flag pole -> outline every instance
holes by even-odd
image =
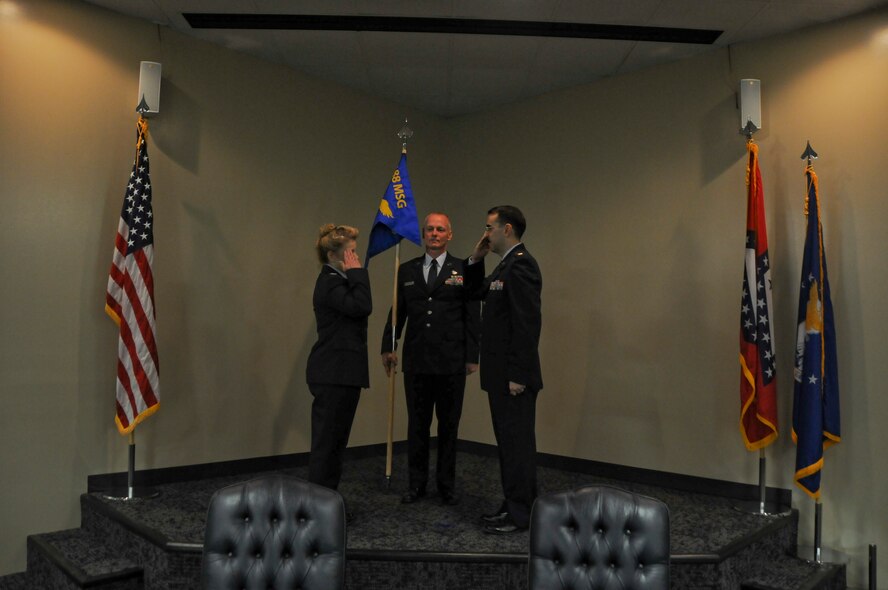
[[[773,417],[771,426],[773,433],[768,437],[751,442],[743,423],[743,413],[748,409],[745,404],[741,413],[741,429],[747,442],[747,447],[751,452],[757,445],[759,452],[759,464],[758,501],[742,501],[734,506],[735,510],[761,516],[768,516],[789,514],[789,509],[780,507],[779,503],[775,502],[769,505],[767,501],[766,470],[767,462],[765,448],[777,437],[776,412]],[[761,188],[758,184],[759,180],[759,169],[757,161],[757,147],[752,135],[760,129],[748,118],[740,131],[746,138],[748,159],[747,164],[747,232],[749,232],[749,219],[753,194],[759,196]],[[750,404],[763,394],[756,391],[757,376],[751,374],[745,361],[743,345],[743,328],[741,328],[741,352],[740,359],[744,376],[740,378],[749,382],[753,389],[753,397],[748,403]],[[764,218],[762,218],[762,227],[755,221],[756,233],[761,229],[763,234],[755,240],[766,240],[764,229]],[[744,284],[755,277],[747,278],[744,271]],[[767,290],[764,297],[769,300],[769,294]],[[767,342],[771,342],[769,329]],[[741,400],[743,400],[743,390],[741,384]],[[754,248],[758,250],[758,242]],[[750,406],[750,410],[758,410]],[[760,367],[755,371],[759,373]],[[744,286],[744,298],[746,290]]]
[[[386,455],[386,486],[390,487],[391,483],[393,450],[393,441],[394,407],[396,383],[397,365],[392,365],[389,374],[389,396],[387,438]],[[395,249],[392,306],[392,352],[396,350],[397,319],[398,315],[397,304],[398,271],[400,263],[400,240],[396,245]]]
[[[102,495],[107,499],[129,501],[152,498],[160,495],[156,489],[148,487],[137,488],[134,481],[135,467],[135,428],[139,421],[138,416],[134,423],[129,425],[128,440],[128,454],[127,483],[126,488],[113,487]],[[148,122],[145,116],[151,111],[143,95],[136,109],[139,116],[137,123],[136,161],[133,166],[133,174],[135,174],[137,164],[143,145],[147,147],[145,136],[148,130]],[[116,312],[108,312],[118,325],[124,320]],[[106,310],[110,309],[106,303]],[[153,407],[156,411],[157,404]],[[121,434],[127,432],[123,430]]]
[[[132,500],[134,496],[134,482],[135,460],[135,428],[129,433],[128,458],[127,495],[127,500]]]
[[[817,497],[815,507],[815,519],[814,542],[814,561],[818,564],[822,564],[822,504],[820,498]]]
[[[396,383],[397,365],[392,365],[389,374],[389,398],[386,455],[386,468],[385,475],[387,488],[391,485],[393,449],[394,408]],[[400,264],[400,237],[395,250],[391,321],[392,325],[392,352],[396,352],[397,330],[397,304],[398,272]],[[407,155],[407,141],[412,137],[413,132],[408,125],[408,121],[406,117],[403,125],[396,134],[402,141],[402,154]]]
[[[135,427],[129,432],[128,455],[127,482],[126,488],[115,487],[103,493],[103,497],[110,500],[131,501],[153,498],[159,496],[159,491],[154,488],[148,487],[137,487],[134,482],[135,466]]]

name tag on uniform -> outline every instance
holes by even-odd
[[[414,285],[414,281],[411,281],[403,283],[403,286],[412,286]]]
[[[504,286],[504,285],[503,281],[499,280],[495,280],[497,281],[492,281],[490,284],[489,290],[494,291],[502,291]]]

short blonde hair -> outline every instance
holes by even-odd
[[[316,243],[316,248],[319,259],[322,264],[329,263],[328,254],[331,252],[337,252],[349,241],[356,240],[359,234],[359,230],[351,226],[328,224],[324,224],[319,231],[319,237]]]

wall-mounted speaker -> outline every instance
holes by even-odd
[[[139,93],[136,111],[147,117],[155,115],[159,113],[161,74],[162,65],[156,62],[142,61],[140,64]]]
[[[755,127],[755,131],[762,128],[761,109],[761,84],[759,79],[740,79],[740,86],[739,103],[740,109],[740,129],[744,130],[750,121]]]

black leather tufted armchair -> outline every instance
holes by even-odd
[[[667,590],[669,586],[670,533],[668,507],[661,501],[608,486],[589,486],[570,491],[539,497],[533,505],[529,532],[530,540],[529,590],[572,589],[578,590],[645,589]]]
[[[210,590],[324,590],[344,588],[346,532],[344,503],[338,492],[296,478],[274,475],[259,478],[220,489],[214,494],[209,505],[202,563],[203,588]]]

